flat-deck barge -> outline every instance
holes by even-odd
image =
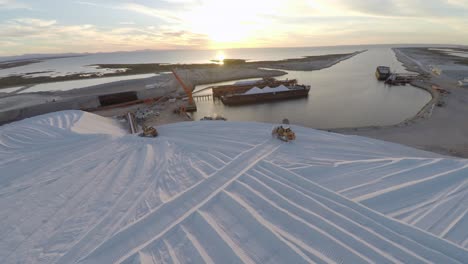
[[[248,104],[261,103],[271,101],[283,100],[290,99],[298,98],[307,97],[311,86],[300,85],[296,85],[287,87],[282,85],[277,88],[283,88],[275,91],[276,88],[272,88],[268,87],[261,89],[257,87],[251,88],[261,90],[266,89],[270,89],[272,90],[267,92],[249,93],[250,89],[246,93],[232,94],[226,95],[221,97],[223,104],[228,105],[241,105]]]
[[[244,93],[251,89],[255,87],[263,88],[268,86],[271,87],[276,87],[281,85],[288,86],[292,86],[297,85],[297,80],[294,79],[290,80],[277,80],[274,78],[263,78],[262,80],[247,82],[241,82],[230,85],[225,85],[212,87],[213,97],[219,99],[223,96]]]

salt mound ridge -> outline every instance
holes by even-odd
[[[290,89],[283,85],[281,85],[277,87],[271,87],[267,86],[263,88],[255,87],[252,88],[243,94],[247,95],[255,94],[270,93],[286,91],[290,91],[288,90]]]
[[[295,143],[284,143],[270,137],[271,125],[259,123],[223,122],[187,122],[158,127],[161,137],[150,139],[127,135],[114,121],[79,111],[64,111],[27,119],[0,127],[0,263],[13,263],[287,263],[334,262],[357,263],[468,263],[468,229],[468,161],[444,157],[395,144],[360,137],[335,134],[296,126],[292,126],[297,135]]]

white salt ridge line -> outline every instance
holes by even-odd
[[[299,255],[306,259],[310,259],[310,257],[301,252],[301,248],[306,251],[309,252],[314,255],[317,259],[312,260],[309,262],[314,263],[319,263],[318,260],[322,261],[324,263],[334,263],[334,262],[321,252],[318,251],[308,245],[303,243],[295,237],[286,232],[279,228],[278,229],[277,227],[276,232],[281,236],[288,242],[290,247],[297,251]]]
[[[310,210],[292,201],[256,178],[250,175],[249,174],[250,179],[254,180],[279,197],[288,203],[297,208],[320,219],[325,222],[327,222],[332,226],[338,230],[351,237],[357,240],[358,242],[363,244],[394,263],[401,263],[400,261],[394,258],[394,257],[383,251],[359,237],[354,234],[349,232],[336,224],[330,219],[326,219]],[[323,209],[344,219],[369,232],[370,233],[396,247],[402,249],[411,255],[415,253],[409,252],[405,248],[401,248],[394,243],[366,228],[360,225],[340,214],[334,211],[315,200],[310,198],[310,199],[324,207]],[[307,197],[306,195],[295,189],[289,186],[285,186],[286,188],[290,188],[291,190]],[[277,181],[275,180],[270,178],[271,181]],[[284,185],[283,183],[277,182],[279,184]],[[249,188],[248,184],[244,187]],[[251,192],[254,189],[250,188]],[[274,204],[276,202],[270,201]],[[264,176],[269,178],[268,176],[264,175]],[[274,206],[279,206],[278,204]]]
[[[293,219],[300,222],[306,226],[321,234],[350,252],[366,262],[371,263],[373,262],[370,259],[356,251],[336,238],[332,236],[323,230],[305,221],[301,218],[294,214],[278,206],[272,202],[267,198],[249,186],[244,183],[238,181],[238,183],[242,185],[253,193],[259,197],[264,200],[276,209],[287,215]],[[272,230],[276,230],[277,228],[267,220],[259,214],[251,207],[240,198],[229,192],[231,198],[242,205],[242,206],[247,208],[247,210],[257,218],[265,225],[269,224],[273,227]],[[316,256],[327,262],[334,262],[334,260],[328,258],[322,259],[326,256],[322,255],[316,255]],[[306,243],[304,243],[298,239],[294,239],[303,247],[305,247]],[[317,251],[316,249],[310,253],[316,253]]]
[[[124,192],[116,199],[114,203],[94,226],[90,227],[88,231],[73,245],[61,259],[76,259],[83,253],[84,248],[91,250],[95,248],[88,248],[91,246],[97,246],[94,241],[99,237],[106,238],[105,234],[100,234],[109,229],[113,229],[113,225],[110,225],[112,222],[124,218],[122,217],[115,217],[123,210],[117,206],[124,200],[140,201],[144,192],[145,191],[136,192],[134,189],[136,184],[139,184],[140,177],[144,177],[145,175],[149,175],[148,172],[157,165],[153,161],[153,146],[149,144],[143,146],[145,151],[139,151],[138,163],[136,166],[136,170],[133,174],[134,179],[132,180],[131,184],[127,186]],[[134,193],[138,193],[138,197],[128,197]],[[151,182],[152,177],[149,177],[147,181]],[[125,212],[129,212],[131,210],[126,208]],[[133,203],[133,207],[139,204],[137,203]],[[115,226],[119,227],[119,221]],[[142,152],[146,153],[142,156]],[[146,184],[142,185],[146,187]]]
[[[223,137],[218,137],[210,135],[211,140],[210,141],[212,142],[206,142],[206,137],[204,136],[190,135],[189,139],[185,136],[184,138],[176,137],[172,136],[174,135],[169,135],[165,137],[170,140],[174,140],[174,142],[181,143],[186,143],[192,145],[198,145],[202,144],[205,146],[208,144],[216,145],[219,148],[228,147],[230,146],[224,145],[225,146],[220,146],[220,144],[224,144],[225,142],[230,143],[235,143],[237,148],[241,148],[248,149],[257,146],[253,144],[244,143],[236,141],[237,140],[226,139]],[[232,156],[228,158],[232,159]],[[204,142],[202,143],[197,143],[199,142]]]
[[[438,236],[442,237],[445,237],[450,230],[457,225],[457,224],[460,220],[464,218],[468,211],[468,209],[464,209],[466,210],[461,214],[448,225],[445,230],[443,230],[441,234]]]
[[[225,163],[229,163],[234,159],[238,157],[253,147],[255,145],[245,145],[241,147],[234,148],[227,145],[220,145],[220,143],[212,142],[204,142],[199,138],[194,137],[191,135],[189,139],[185,134],[182,138],[178,138],[171,136],[165,136],[165,139],[171,142],[179,144],[195,146],[204,148],[211,147],[210,151],[212,151],[215,153],[219,153],[221,156],[226,157]],[[229,156],[225,153],[221,153],[220,149],[238,153],[234,157]],[[238,149],[244,149],[239,153]],[[197,143],[202,142],[204,143]]]
[[[367,166],[355,164],[350,167],[350,165],[346,165],[345,167],[336,167],[336,169],[331,170],[327,170],[330,166],[316,166],[321,169],[321,172],[314,172],[314,174],[321,174],[319,175],[313,175],[316,181],[321,184],[324,184],[329,181],[334,182],[338,179],[345,177],[351,177],[355,175],[359,175],[364,172],[371,171],[381,168],[390,167],[398,162],[391,161],[387,163],[381,163],[381,162]],[[271,163],[276,165],[274,162],[268,161]],[[303,173],[308,173],[307,170]],[[315,177],[316,176],[322,176],[320,177]],[[278,166],[281,167],[283,166]],[[344,187],[339,187],[342,188]]]
[[[417,218],[413,220],[410,222],[412,225],[416,225],[422,219],[429,214],[436,208],[443,203],[448,200],[449,196],[453,193],[454,193],[466,183],[468,182],[468,178],[464,183],[461,184],[453,190],[444,194],[443,196],[437,197],[434,204],[430,207],[432,208],[426,211],[426,212],[422,214]]]
[[[290,249],[296,253],[307,262],[314,262],[306,255],[292,243],[288,241],[294,241],[298,245],[299,245],[313,253],[321,261],[330,263],[334,261],[318,251],[306,245],[297,239],[293,236],[272,224],[260,215],[256,210],[251,207],[240,198],[236,196],[232,193],[228,191],[224,190],[223,194],[239,204],[245,210],[261,225],[271,232],[274,236],[283,243],[287,245]]]
[[[444,231],[444,226],[448,226],[455,225],[454,220],[455,222],[456,215],[463,215],[464,209],[467,209],[468,201],[468,193],[459,197],[457,197],[448,202],[447,201],[447,205],[443,204],[439,207],[437,211],[446,210],[440,213],[437,218],[428,219],[426,222],[432,221],[432,224],[428,228],[425,222],[418,223],[416,226],[423,227],[432,233],[440,236],[440,233]],[[462,234],[463,233],[467,233],[463,230],[460,230]]]
[[[323,203],[308,195],[300,190],[296,189],[291,186],[272,178],[262,173],[260,174],[272,181],[285,187],[301,194],[307,197],[312,201],[318,204],[326,210],[332,213],[337,215],[342,218],[359,227],[382,240],[399,249],[413,257],[422,261],[427,262],[427,260],[422,258],[414,252],[405,247],[403,247],[377,232],[369,228],[365,225],[363,225],[356,221],[352,218],[348,218],[346,215],[342,214],[337,210],[332,209]],[[330,219],[331,222],[336,220]],[[384,245],[383,248],[387,248]]]
[[[193,245],[196,249],[202,258],[205,263],[209,264],[213,264],[215,263],[208,254],[200,243],[195,236],[191,233],[182,225],[181,228],[182,230]]]
[[[273,140],[269,140],[264,143],[248,151],[235,159],[228,165],[216,173],[220,176],[214,175],[206,180],[179,194],[178,197],[163,205],[157,210],[149,214],[118,233],[112,238],[106,241],[95,250],[81,260],[84,262],[94,262],[98,263],[107,262],[120,262],[137,252],[152,242],[162,236],[202,206],[228,185],[257,163],[260,160],[274,152],[281,143]],[[129,236],[133,238],[130,245],[117,241],[124,240]],[[125,252],[123,247],[131,248],[131,252]],[[154,226],[150,223],[160,223]],[[174,214],[173,210],[177,210],[175,216]],[[249,164],[245,168],[243,164]],[[163,220],[158,214],[162,214]],[[186,212],[181,211],[182,207]],[[179,217],[177,215],[182,213]],[[175,219],[168,219],[176,217]],[[206,192],[212,191],[212,193]]]
[[[168,252],[171,258],[172,263],[176,264],[180,264],[176,255],[173,248],[172,247],[167,241],[163,239],[164,240],[162,240],[164,244],[168,250]]]
[[[189,157],[189,163],[192,168],[196,171],[201,174],[204,179],[208,178],[210,176],[207,174],[198,167],[198,165],[194,164],[192,160]]]
[[[162,240],[166,240],[172,248],[177,259],[179,263],[207,263],[207,261],[203,259],[202,254],[192,242],[187,235],[187,234],[184,230],[183,223],[172,230],[165,236],[160,240],[153,244],[150,244],[147,248],[135,254],[140,254],[149,250],[154,251],[152,250],[157,249]],[[202,252],[205,249],[201,248]],[[128,259],[125,261],[128,262]]]
[[[201,243],[201,244],[206,246],[205,249],[208,255],[212,258],[215,263],[223,263],[228,259],[230,263],[242,263],[240,258],[229,244],[220,235],[202,216],[198,210],[189,218],[186,221],[183,225],[190,229],[194,235]]]
[[[382,164],[374,167],[370,167],[357,170],[353,171],[351,170],[347,172],[340,174],[338,173],[336,174],[337,178],[341,179],[344,177],[348,176],[352,177],[354,175],[361,174],[365,172],[374,171],[377,169],[379,169],[389,167],[398,163],[397,161],[390,161],[392,162]],[[333,190],[339,193],[344,189],[339,189],[345,187],[346,186],[342,186],[344,187],[336,188],[336,189]],[[318,181],[319,184],[323,184],[323,182],[321,180],[320,182]]]
[[[411,256],[415,258],[424,261],[427,261],[425,260],[406,248],[401,246],[398,244],[375,232],[371,229],[364,225],[363,225],[344,215],[339,212],[332,209],[327,206],[319,201],[311,197],[297,189],[296,189],[291,186],[287,185],[260,172],[259,173],[263,176],[285,188],[290,189],[295,192],[299,193],[299,194],[304,196],[311,200],[312,202],[316,203],[326,211],[336,215],[345,220],[373,235],[374,236],[399,249]],[[281,197],[284,197],[285,200],[298,207],[303,209],[312,214],[314,214],[313,212],[291,201],[285,197],[275,191],[276,190],[270,189],[275,193]],[[253,178],[261,184],[265,186],[265,188],[269,189],[271,188],[264,183],[259,181],[260,180]],[[330,224],[334,224],[335,220],[330,218]],[[387,248],[387,245],[382,245],[381,248]],[[361,242],[366,243],[365,240]]]
[[[253,260],[240,248],[237,245],[231,238],[217,223],[210,215],[201,211],[197,211],[198,214],[214,229],[217,234],[218,235],[223,239],[232,250],[240,259],[243,263],[251,264],[255,264],[255,261]]]
[[[189,161],[189,162],[192,168],[201,174],[204,179],[205,177],[205,179],[210,177],[211,176],[207,174],[203,171],[195,164],[193,162],[190,158]],[[205,165],[206,164],[212,168],[214,168],[212,169],[216,171],[218,170],[207,163],[205,161]]]
[[[419,183],[431,180],[455,172],[468,168],[468,164],[458,168],[454,169],[434,175],[433,176],[418,180],[408,182],[398,185],[394,186],[381,190],[371,193],[357,197],[352,199],[353,201],[360,202],[376,197],[380,195],[410,186],[415,185]]]
[[[86,152],[86,150],[94,149],[97,147],[101,147],[105,148],[108,141],[99,140],[99,138],[88,138],[90,139],[79,141],[69,141],[67,145],[62,145],[63,143],[48,149],[46,148],[42,151],[37,153],[40,155],[35,159],[28,161],[27,166],[23,163],[17,163],[13,164],[9,167],[10,171],[10,175],[2,177],[2,184],[6,185],[10,185],[12,180],[19,183],[20,179],[25,178],[33,172],[36,177],[42,177],[42,175],[48,175],[48,173],[58,171],[64,171],[70,163],[73,163],[78,162],[88,156],[97,154],[94,151]],[[68,149],[78,148],[80,152],[67,152]],[[72,162],[63,164],[63,160],[70,160]],[[83,154],[78,158],[73,158],[81,153]],[[43,166],[43,164],[47,164],[49,166]],[[37,168],[37,166],[42,166],[41,168]],[[54,168],[52,171],[48,168]]]
[[[370,181],[357,185],[341,190],[338,193],[342,194],[365,186],[368,186],[381,181],[385,179],[386,178],[390,177],[410,171],[423,167],[431,165],[441,161],[441,159],[433,159],[435,160],[430,160],[426,163],[421,164],[397,171],[381,176],[380,176],[374,180]]]
[[[94,156],[99,155],[94,152],[86,150],[91,150],[95,149],[99,145],[93,144],[89,144],[84,147],[83,142],[81,142],[82,149],[83,151],[83,155],[80,155],[81,158],[77,160],[73,160],[72,162],[63,164],[57,168],[53,168],[52,172],[59,171],[68,171],[70,166],[74,166],[78,164],[83,163],[82,161],[89,156]],[[43,175],[47,176],[51,170],[46,170],[42,173],[41,170],[34,170],[35,179],[41,179]],[[23,182],[9,187],[8,188],[20,188],[31,187],[35,185],[27,182]],[[101,149],[110,148],[114,145],[109,145],[104,141]],[[45,156],[48,154],[43,152],[40,155]],[[74,147],[74,145],[69,145],[70,149]],[[122,152],[115,152],[116,155],[118,155]],[[55,164],[48,163],[51,167]],[[95,161],[94,159],[94,163],[98,163]],[[68,155],[64,157],[69,157]],[[83,162],[88,162],[87,160]],[[55,149],[54,152],[55,154]],[[86,159],[89,160],[91,159]]]
[[[220,225],[236,242],[242,249],[258,263],[262,263],[270,259],[274,259],[280,263],[291,262],[293,263],[316,262],[317,258],[311,260],[304,254],[292,243],[277,234],[268,223],[256,217],[249,212],[242,206],[234,200],[224,191],[219,194],[212,202],[203,209],[210,213],[216,218]],[[241,226],[237,230],[235,226]],[[318,262],[324,262],[322,259]],[[277,253],[281,250],[281,254]]]
[[[449,191],[450,192],[442,193],[440,194],[426,201],[426,202],[402,209],[393,213],[389,214],[389,216],[394,217],[404,214],[418,208],[433,204],[439,201],[443,202],[444,201],[448,199],[451,199],[452,196],[456,196],[460,189],[466,189],[467,186],[468,188],[468,179],[454,189]]]
[[[447,193],[443,193],[432,198],[422,203],[416,204],[414,206],[406,207],[392,213],[386,214],[393,218],[397,218],[401,220],[410,224],[413,224],[413,220],[417,217],[422,214],[419,210],[427,210],[426,207],[432,206],[440,201],[442,203],[452,198],[452,196],[457,196],[456,192],[468,183],[468,179],[464,183],[457,187],[453,190]],[[399,217],[409,212],[414,211],[413,213],[403,218]]]
[[[468,259],[468,252],[449,240],[442,240],[434,235],[426,231],[397,220],[388,218],[380,212],[371,210],[363,205],[354,202],[341,195],[335,193],[325,188],[318,185],[306,178],[291,171],[285,170],[270,163],[264,161],[263,164],[270,164],[275,168],[275,172],[281,172],[281,178],[295,178],[292,182],[288,179],[287,181],[295,185],[300,189],[321,199],[325,202],[338,205],[343,209],[353,212],[374,222],[376,225],[384,227],[385,230],[390,232],[400,239],[406,239],[399,242],[408,245],[414,243],[421,248],[412,248],[416,255],[427,257],[432,252],[431,256],[440,258],[440,254],[445,257],[460,262],[465,262],[460,259]],[[397,230],[405,235],[393,232]],[[446,246],[443,247],[437,247],[438,244]],[[300,181],[300,185],[297,185],[296,181]],[[314,193],[310,192],[314,189]],[[438,253],[435,255],[432,253]],[[447,260],[442,261],[446,262]]]
[[[334,163],[333,167],[337,167],[341,165],[344,165],[358,163],[369,163],[378,162],[385,161],[383,162],[389,161],[394,162],[398,162],[406,158],[380,158],[378,159],[373,159],[359,160],[343,161],[339,161]],[[408,159],[413,159],[424,160],[424,158],[410,158]]]
[[[84,192],[87,192],[82,196],[85,198],[80,200],[81,204],[85,200],[90,198],[93,192],[92,188],[80,188],[77,193],[76,193],[65,201],[65,202],[54,215],[50,216],[49,219],[54,216],[59,214],[66,215],[69,208],[66,205],[71,202],[74,202],[76,195],[80,195]],[[115,162],[113,167],[109,167],[109,170],[102,170],[97,174],[103,176],[108,172],[113,170],[118,171],[125,167],[125,163],[119,162]],[[90,181],[85,184],[84,187],[92,185],[92,183],[96,183],[95,181],[102,177],[96,177]],[[34,232],[28,237],[31,237],[37,233],[43,231],[39,228],[36,228]],[[19,244],[17,248],[18,250],[23,243],[27,243],[30,241],[26,237],[20,245]],[[67,218],[62,218],[62,224],[59,225],[59,228],[65,222]],[[44,222],[41,226],[45,225],[51,222],[49,220]],[[9,256],[13,254],[17,250],[10,252]],[[77,204],[72,208],[76,208],[78,204],[74,203]]]

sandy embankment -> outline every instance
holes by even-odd
[[[395,49],[398,60],[402,62],[407,69],[431,76],[427,81],[415,83],[417,87],[427,90],[433,95],[433,99],[414,117],[399,124],[392,126],[340,129],[332,130],[335,132],[369,137],[402,144],[421,149],[442,154],[468,158],[468,89],[458,87],[455,79],[451,78],[449,73],[440,75],[433,74],[429,65],[454,65],[451,61],[445,59],[437,58],[420,53],[417,49]],[[433,84],[449,91],[450,95],[442,95],[431,88]],[[466,70],[468,77],[468,67],[464,66],[459,66],[460,71]],[[435,106],[440,101],[446,105],[442,107]]]
[[[87,109],[99,107],[98,95],[130,91],[136,91],[139,99],[152,98],[182,94],[184,93],[182,88],[171,74],[163,74],[158,76],[144,79],[120,81],[67,91],[44,92],[19,94],[10,95],[0,98],[0,124],[9,122],[50,112],[73,109]],[[319,56],[297,59],[270,62],[248,63],[242,65],[213,67],[208,68],[204,67],[193,69],[179,69],[178,73],[183,80],[189,85],[196,85],[213,83],[241,79],[263,77],[277,77],[285,74],[285,72],[278,70],[273,70],[257,69],[260,67],[275,68],[279,68],[291,70],[317,70],[331,66],[341,61],[356,55],[361,52],[357,52],[352,54],[330,55]]]
[[[157,98],[163,96],[184,94],[183,90],[172,74],[164,74],[146,79],[130,80],[109,83],[66,91],[40,92],[9,95],[0,98],[0,124],[51,112],[63,110],[92,109],[100,106],[98,96],[108,94],[131,91],[135,91],[139,99],[152,98]],[[183,70],[178,71],[179,75],[185,80],[193,80],[194,84],[205,83],[210,83],[229,80],[257,77],[272,77],[286,74],[281,71],[273,71],[248,68],[219,68],[205,69]]]
[[[297,71],[310,71],[319,70],[331,67],[336,64],[340,62],[351,58],[357,55],[367,51],[368,50],[362,50],[347,54],[342,55],[338,54],[333,55],[313,56],[306,57],[305,59],[295,59],[273,62],[275,63],[265,63],[267,64],[261,62],[252,64],[265,68],[269,68],[282,70]]]

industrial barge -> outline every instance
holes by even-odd
[[[277,80],[274,78],[264,78],[259,80],[244,81],[240,81],[235,83],[231,85],[224,85],[211,87],[214,99],[215,98],[221,99],[222,96],[244,93],[251,89],[255,87],[262,88],[269,86],[270,87],[276,87],[281,85],[288,86],[292,86],[297,85],[297,80],[293,79],[289,80],[288,79],[284,80]]]
[[[379,81],[383,81],[387,84],[392,85],[405,85],[412,82],[420,77],[419,74],[407,73],[392,73],[390,67],[384,66],[378,66],[375,73],[376,77]]]
[[[377,66],[375,74],[377,79],[383,81],[387,80],[390,76],[391,74],[390,67],[384,66]]]
[[[287,86],[281,85],[276,87],[269,87],[269,86],[262,88],[254,87],[244,93],[226,95],[221,97],[223,104],[228,105],[241,105],[248,104],[261,103],[269,101],[273,101],[291,99],[296,98],[307,97],[311,86],[299,85]]]
[[[277,80],[274,78],[264,78],[260,80],[248,81],[243,81],[237,82],[231,85],[226,85],[211,87],[213,94],[213,98],[218,98],[226,105],[238,105],[260,103],[270,101],[291,99],[294,98],[307,97],[311,86],[299,85],[295,79]]]

